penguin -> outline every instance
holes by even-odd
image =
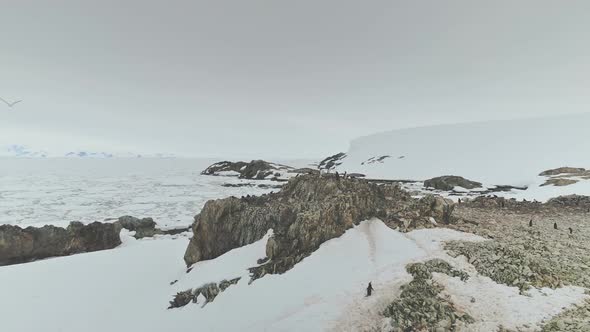
[[[461,198],[458,199],[458,204],[461,204]]]
[[[570,235],[573,234],[573,229],[570,227],[568,228],[569,230]]]
[[[533,219],[531,218],[529,222],[529,227],[532,227],[533,225]]]
[[[554,225],[554,229],[558,230],[556,229],[558,229],[557,224],[555,221]]]

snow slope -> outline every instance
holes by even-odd
[[[489,183],[501,184],[526,185],[541,171],[566,165],[590,165],[590,156],[587,152],[590,144],[590,114],[559,117],[447,125],[396,130],[359,138],[352,141],[347,156],[340,168],[352,171],[365,172],[369,177],[407,179],[424,179],[447,174],[455,174]],[[373,157],[389,155],[382,163],[378,162],[361,164]]]
[[[409,262],[441,256],[473,274],[473,268],[459,258],[451,259],[440,249],[440,240],[484,240],[476,236],[445,229],[420,230],[405,234],[392,230],[377,219],[363,222],[340,237],[326,242],[314,253],[283,275],[268,275],[249,285],[247,268],[256,265],[256,260],[264,256],[266,242],[270,233],[258,242],[231,251],[213,260],[198,262],[188,275],[181,258],[189,238],[158,237],[154,239],[135,240],[123,233],[124,245],[115,249],[0,268],[0,285],[4,285],[0,299],[0,312],[11,313],[2,317],[2,330],[11,332],[58,331],[116,332],[189,330],[212,331],[354,331],[365,330],[380,325],[378,314],[397,291],[400,285],[410,279],[404,267]],[[567,287],[552,291],[546,290],[547,295],[533,293],[530,297],[518,295],[518,290],[496,284],[487,278],[477,277],[465,283],[446,276],[436,277],[449,285],[449,292],[459,301],[473,296],[483,303],[468,313],[479,320],[470,331],[489,331],[489,325],[500,324],[511,329],[528,323],[531,327],[560,310],[587,297],[580,288]],[[231,286],[205,307],[192,303],[183,308],[167,310],[168,301],[178,291],[239,276],[243,277],[237,285]],[[511,313],[504,316],[490,318],[486,298],[494,298],[495,311]],[[376,294],[368,299],[363,296],[368,281],[373,282]],[[175,285],[169,285],[172,280],[179,280]],[[542,307],[546,313],[537,312]]]
[[[534,193],[528,192],[532,196],[550,196],[557,193],[569,193],[590,194],[590,185],[582,183],[573,186],[556,189],[549,186],[539,190],[538,186],[546,180],[537,175],[544,170],[565,166],[590,168],[590,113],[554,117],[446,125],[406,129],[380,133],[356,139],[351,142],[347,156],[336,170],[366,174],[368,178],[422,180],[443,175],[458,175],[489,185],[507,185],[535,187]]]

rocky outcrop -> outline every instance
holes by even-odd
[[[347,154],[342,152],[328,157],[321,161],[318,166],[318,169],[322,170],[326,170],[329,171],[334,169],[338,166],[342,164],[342,160],[347,157]]]
[[[568,195],[564,196],[561,196],[550,199],[547,203],[551,205],[561,206],[576,207],[590,208],[590,196],[576,195]]]
[[[293,173],[294,169],[289,166],[267,162],[262,160],[253,160],[249,163],[243,162],[234,162],[226,161],[215,163],[200,173],[204,175],[212,175],[235,176],[244,179],[251,179],[255,180],[270,179],[278,180],[285,177],[286,173]]]
[[[460,176],[440,176],[424,181],[424,186],[428,188],[433,188],[438,190],[447,191],[453,190],[455,187],[459,187],[467,189],[473,189],[482,187],[481,183],[469,180],[464,178]]]
[[[233,188],[246,187],[255,187],[263,189],[277,189],[282,187],[282,184],[273,185],[269,184],[261,183],[262,184],[257,184],[249,182],[244,182],[246,183],[224,183],[220,186],[225,187]]]
[[[129,216],[124,216],[119,218],[115,223],[120,225],[120,227],[136,233],[133,236],[137,239],[148,237],[152,237],[156,235],[173,235],[188,231],[190,227],[172,229],[168,230],[163,230],[156,227],[156,222],[151,218],[146,218],[140,219],[135,217]]]
[[[158,228],[152,218],[139,219],[131,216],[124,216],[112,223],[105,223],[95,222],[85,225],[80,222],[71,222],[67,228],[57,227],[50,224],[39,228],[35,227],[20,228],[19,226],[7,225],[0,225],[0,266],[14,264],[23,263],[45,258],[97,251],[115,248],[121,244],[120,233],[122,228],[135,232],[134,237],[139,239],[156,235],[173,235],[188,231],[191,228],[183,228],[164,230]]]
[[[560,178],[551,178],[547,180],[540,186],[546,186],[550,185],[557,186],[566,186],[577,183],[579,181],[574,179]]]
[[[334,175],[318,176],[306,175],[293,178],[279,192],[261,196],[238,199],[234,197],[207,202],[200,214],[196,216],[193,226],[194,236],[191,240],[185,254],[185,262],[189,266],[199,261],[215,258],[232,249],[252,243],[260,239],[272,228],[274,232],[267,244],[266,253],[268,260],[265,264],[251,269],[253,279],[258,278],[268,273],[283,273],[314,251],[325,241],[341,236],[345,231],[362,221],[375,217],[381,219],[391,227],[396,227],[405,230],[415,227],[433,227],[438,222],[450,222],[453,205],[451,201],[431,196],[418,200],[411,197],[397,185],[380,185],[357,179],[347,179]]]
[[[564,167],[559,167],[561,168],[552,169],[544,171],[539,174],[539,176],[552,176],[564,174],[582,174],[586,172],[585,168]]]
[[[361,165],[379,163],[384,163],[384,160],[392,157],[389,155],[384,155],[382,156],[371,157],[365,161],[361,162]]]
[[[54,256],[65,256],[85,252],[89,252],[114,248],[121,244],[119,233],[122,227],[117,224],[95,222],[87,225],[77,222],[72,222],[67,228],[63,228],[49,225],[40,228],[30,227],[23,229],[17,226],[7,225],[0,226],[0,265],[7,265],[27,262]]]
[[[209,303],[213,301],[218,295],[224,291],[229,287],[238,283],[241,278],[239,277],[229,280],[223,280],[218,283],[209,283],[195,289],[191,289],[177,293],[174,297],[169,303],[168,309],[178,308],[185,306],[191,302],[198,303],[198,298],[201,294],[204,297],[205,301],[202,306],[204,306]]]

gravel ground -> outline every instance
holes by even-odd
[[[572,207],[533,203],[488,204],[489,202],[471,202],[458,205],[453,214],[457,221],[448,228],[473,233],[493,240],[483,243],[451,242],[446,247],[451,255],[465,255],[480,273],[489,277],[497,282],[518,287],[524,293],[531,287],[549,287],[554,288],[566,285],[573,285],[590,289],[590,214],[587,207]],[[544,324],[543,331],[590,331],[590,301],[585,304],[568,310]]]

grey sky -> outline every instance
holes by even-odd
[[[0,144],[24,143],[34,147],[57,149],[84,148],[169,152],[197,156],[249,157],[318,157],[346,149],[351,138],[389,129],[432,124],[565,113],[586,112],[590,103],[590,1],[245,1],[58,1],[3,0],[0,15],[0,97],[25,100],[11,110],[0,104]]]

